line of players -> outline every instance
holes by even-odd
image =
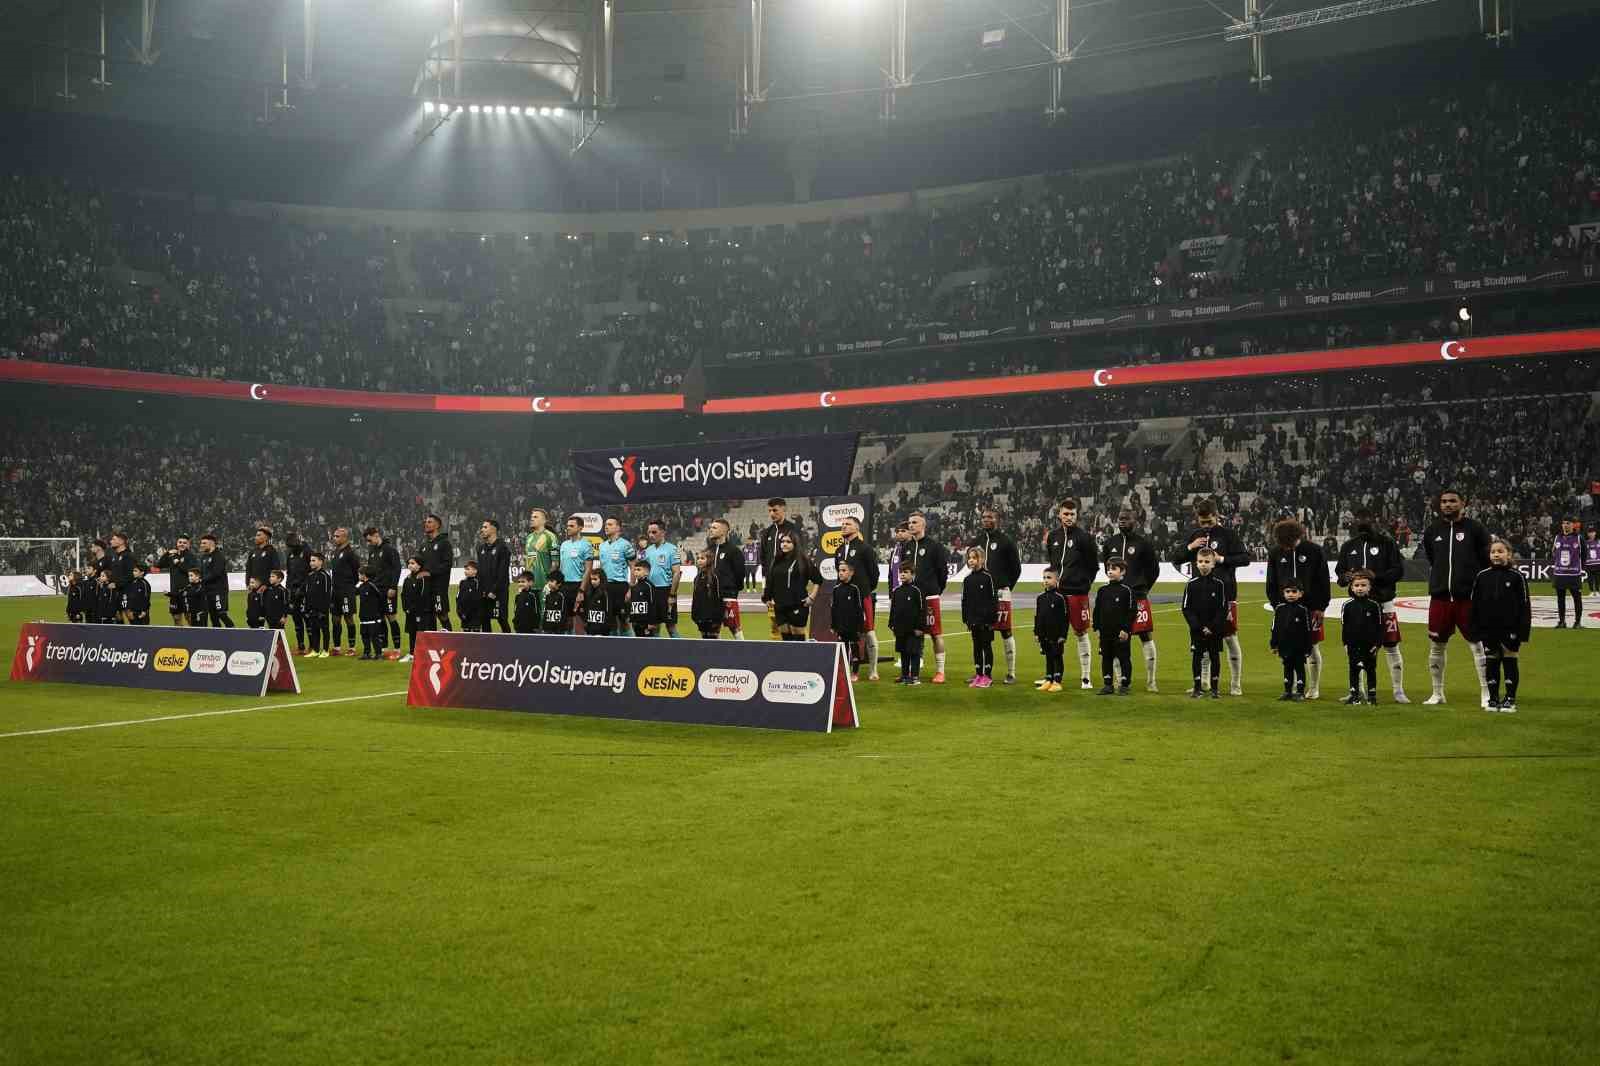
[[[590,544],[576,516],[565,520],[566,539],[556,542],[544,510],[531,511],[519,593],[510,595],[510,550],[493,518],[482,522],[476,559],[467,561],[456,604],[464,628],[556,632],[677,634],[676,594],[682,559],[661,521],[651,521],[643,551],[622,536],[620,520],[608,518],[600,545]],[[399,554],[376,527],[366,528],[367,560],[363,567],[346,528],[335,529],[330,556],[312,551],[291,531],[280,557],[268,526],[259,528],[247,564],[248,623],[279,627],[292,620],[300,654],[336,655],[342,635],[350,655],[360,632],[366,658],[400,645],[399,614],[404,613],[412,653],[417,632],[450,626],[449,581],[455,554],[436,514],[424,518],[425,545],[401,567]],[[1472,633],[1472,603],[1477,577],[1493,564],[1487,530],[1467,515],[1461,493],[1446,489],[1435,500],[1439,517],[1423,534],[1421,548],[1430,564],[1429,667],[1434,689],[1425,704],[1443,704],[1447,641],[1459,630],[1472,651],[1484,708],[1499,700],[1491,690],[1491,669],[1505,671],[1529,627],[1513,617],[1491,619],[1477,628],[1510,638],[1488,648]],[[1127,509],[1102,548],[1078,523],[1081,501],[1069,497],[1056,508],[1059,524],[1042,536],[1051,585],[1067,612],[1060,638],[1075,637],[1082,689],[1092,688],[1089,631],[1098,627],[1088,597],[1103,557],[1120,561],[1132,613],[1122,644],[1140,637],[1148,690],[1156,691],[1157,652],[1149,590],[1159,574],[1159,559]],[[1197,688],[1217,687],[1222,649],[1229,663],[1230,694],[1242,695],[1243,649],[1237,635],[1237,568],[1251,560],[1237,533],[1222,523],[1213,502],[1202,498],[1194,507],[1195,524],[1167,560],[1221,585],[1203,598],[1222,602],[1223,617],[1195,625],[1201,590],[1183,597]],[[1276,613],[1291,603],[1308,615],[1304,656],[1293,623],[1272,640],[1285,659],[1286,696],[1319,699],[1324,615],[1331,599],[1325,555],[1297,522],[1279,522],[1268,563],[1266,593]],[[920,678],[920,640],[934,638],[934,684],[944,684],[946,655],[940,604],[951,571],[947,549],[927,536],[926,516],[916,512],[896,532],[890,559],[891,623],[900,650],[916,639],[917,669],[902,672],[902,680]],[[1011,622],[1012,595],[1022,569],[1016,544],[992,507],[982,513],[985,542],[967,564],[983,574],[970,598],[963,593],[963,621],[974,635],[975,687],[992,684],[992,636],[1002,637],[1008,685],[1016,681],[1017,649]],[[823,581],[781,499],[768,500],[770,523],[759,538],[765,602],[773,639],[805,640],[810,608]],[[1394,595],[1404,567],[1397,544],[1380,531],[1375,513],[1361,510],[1334,566],[1340,586],[1367,575],[1367,596],[1376,606],[1381,637],[1365,650],[1385,649],[1395,702],[1407,702]],[[151,595],[143,564],[131,556],[124,534],[94,544],[94,564],[68,582],[68,618],[148,625]],[[196,556],[183,536],[155,564],[173,576],[168,600],[174,624],[230,626],[226,565],[213,534],[205,535]],[[848,518],[835,559],[845,591],[833,607],[833,626],[878,680],[874,609],[880,577],[877,555]],[[724,627],[743,639],[737,594],[746,582],[746,562],[724,519],[716,519],[700,557],[691,614],[702,636],[716,637]],[[1553,573],[1562,620],[1569,595],[1581,628],[1583,578],[1600,585],[1600,538],[1581,536],[1577,520],[1567,517],[1553,546]],[[1370,702],[1376,697],[1373,669],[1352,669],[1352,692]],[[892,594],[906,584],[922,596],[921,626],[914,625],[909,592],[896,616]],[[1063,669],[1049,665],[1054,650],[1041,645],[1048,668],[1038,687],[1060,686]],[[1115,648],[1110,657],[1126,689],[1132,669]],[[1052,600],[1035,635],[1051,630]],[[1346,647],[1360,626],[1345,629]],[[1213,565],[1201,574],[1202,553]]]
[[[1156,554],[1127,509],[1118,514],[1119,531],[1102,546],[1109,580],[1090,605],[1089,593],[1100,566],[1102,547],[1078,524],[1081,502],[1069,497],[1057,507],[1058,526],[1045,532],[1046,588],[1036,605],[1035,632],[1047,665],[1037,688],[1061,691],[1065,640],[1076,638],[1082,689],[1092,689],[1090,630],[1101,635],[1101,694],[1126,693],[1131,681],[1131,639],[1137,634],[1143,646],[1148,690],[1156,691],[1157,654],[1148,590],[1160,572]],[[1448,642],[1458,631],[1472,652],[1484,709],[1514,712],[1519,676],[1517,652],[1531,635],[1531,604],[1525,577],[1511,566],[1511,548],[1465,514],[1465,498],[1453,489],[1436,497],[1437,520],[1424,531],[1421,548],[1429,566],[1429,671],[1433,689],[1425,705],[1444,705]],[[1403,557],[1369,508],[1355,513],[1353,535],[1340,546],[1333,570],[1337,583],[1351,591],[1343,610],[1342,639],[1350,660],[1348,703],[1376,703],[1376,654],[1386,652],[1394,701],[1408,704],[1395,592],[1404,572]],[[1237,568],[1251,561],[1237,533],[1221,523],[1214,502],[1202,498],[1194,507],[1195,524],[1167,560],[1194,573],[1181,600],[1190,646],[1194,696],[1218,694],[1221,652],[1226,649],[1232,695],[1242,695],[1243,649],[1237,634]],[[1278,522],[1267,564],[1266,594],[1275,614],[1270,646],[1284,661],[1285,699],[1319,699],[1325,614],[1331,600],[1328,559],[1297,521]],[[923,634],[935,636],[935,684],[944,682],[944,650],[936,597],[944,590],[942,547],[926,548],[923,516],[913,515],[890,562],[902,579],[891,595],[891,626],[902,654],[902,681],[917,683]],[[1020,573],[1014,542],[999,530],[996,511],[983,512],[986,544],[968,552],[969,583],[963,590],[963,619],[974,637],[975,687],[991,685],[993,631],[1005,637],[1008,683],[1015,682],[1015,644],[1010,625],[1010,594]],[[1564,626],[1565,597],[1574,599],[1575,626],[1581,626],[1583,577],[1587,570],[1592,588],[1600,574],[1600,541],[1580,536],[1577,520],[1567,517],[1553,547],[1553,576]],[[914,595],[897,598],[907,583],[925,597],[919,628]],[[921,564],[937,557],[937,575]]]

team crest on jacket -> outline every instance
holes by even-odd
[[[1375,546],[1371,546],[1373,547],[1369,547],[1368,552],[1371,555],[1375,555],[1379,553],[1379,549]]]
[[[1455,533],[1455,538],[1458,542],[1463,541],[1465,536],[1464,531],[1459,531]]]

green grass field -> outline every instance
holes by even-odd
[[[1600,721],[1592,694],[1600,632],[1538,632],[1526,652],[1520,715],[1479,711],[1469,655],[1453,645],[1450,706],[1339,707],[1344,656],[1332,643],[1322,703],[1283,705],[1258,603],[1243,604],[1248,696],[1214,702],[1185,699],[1187,656],[1173,609],[1158,613],[1163,694],[1117,699],[963,687],[971,656],[963,633],[952,638],[950,687],[860,686],[863,729],[822,736],[477,711],[408,711],[402,664],[301,660],[304,694],[264,700],[259,711],[0,740],[0,1063],[1051,1063],[1588,1063],[1600,1061]],[[0,690],[0,733],[243,707],[252,701],[7,682]],[[1426,696],[1425,634],[1406,627],[1409,692]],[[9,658],[18,625],[39,603],[0,602],[0,646]],[[1023,682],[1038,675],[1039,655],[1023,632]]]

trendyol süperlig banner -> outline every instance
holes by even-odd
[[[845,650],[841,645],[810,642],[729,641],[442,632],[420,633],[408,687],[407,706],[431,708],[475,708],[691,724],[738,726],[822,732],[859,725]]]
[[[262,697],[269,691],[300,692],[299,681],[282,632],[274,629],[178,627],[27,622],[22,625],[10,675],[10,681],[58,682]]]
[[[586,505],[615,505],[634,503],[828,495],[847,492],[856,456],[859,433],[780,437],[571,452],[578,486]]]

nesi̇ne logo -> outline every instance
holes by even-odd
[[[679,666],[649,666],[641,670],[636,681],[638,691],[644,696],[671,698],[685,698],[691,694],[695,686],[695,674],[690,668]]]
[[[190,653],[186,649],[171,647],[166,647],[158,650],[155,654],[153,661],[155,670],[159,672],[181,672],[188,666],[190,659]]]

